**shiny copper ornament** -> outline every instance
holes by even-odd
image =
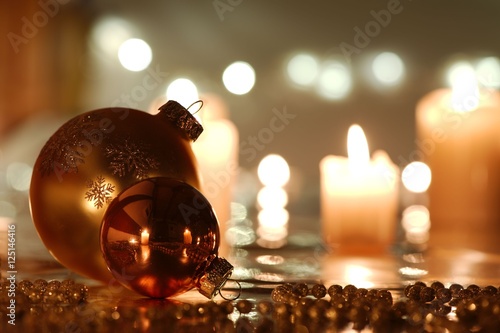
[[[112,278],[102,257],[99,241],[99,232],[104,213],[110,202],[123,190],[143,179],[159,176],[171,177],[185,182],[195,187],[199,187],[199,178],[194,155],[191,148],[191,142],[195,140],[202,131],[202,127],[188,111],[175,101],[169,101],[160,108],[160,112],[154,116],[145,112],[127,108],[106,108],[88,112],[77,116],[67,122],[56,131],[41,150],[34,167],[30,191],[30,202],[33,221],[40,237],[50,252],[61,264],[82,275],[106,282]]]
[[[109,268],[115,278],[126,287],[148,297],[161,298],[173,296],[195,288],[208,298],[212,298],[226,281],[234,268],[226,260],[217,256],[220,239],[218,222],[210,203],[198,190],[186,183],[171,178],[159,177],[143,180],[124,190],[111,202],[104,216],[100,236],[102,253]]]

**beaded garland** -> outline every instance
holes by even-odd
[[[438,281],[428,284],[420,281],[406,286],[396,300],[390,290],[359,288],[353,285],[342,286],[335,284],[327,288],[322,284],[308,285],[304,283],[286,283],[273,288],[271,298],[254,301],[242,299],[233,301],[207,302],[195,304],[182,303],[168,300],[160,300],[153,306],[120,306],[88,301],[89,291],[87,287],[72,280],[50,281],[39,279],[32,282],[25,280],[16,284],[16,327],[8,327],[6,320],[0,321],[1,332],[13,328],[20,332],[67,332],[113,332],[132,328],[150,332],[163,332],[166,326],[178,332],[336,332],[346,328],[357,330],[369,328],[376,332],[500,332],[500,290],[493,286],[480,287],[473,284],[466,287],[458,284],[445,285]],[[8,282],[0,283],[0,315],[5,318],[6,313]]]

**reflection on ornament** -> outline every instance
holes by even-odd
[[[147,229],[146,229],[141,232],[141,245],[148,245],[149,241],[149,233]]]
[[[99,242],[99,231],[103,216],[111,201],[125,189],[143,179],[151,177],[171,177],[199,188],[197,164],[191,146],[192,141],[196,140],[203,128],[187,110],[175,101],[170,101],[160,107],[160,112],[154,116],[142,111],[126,108],[106,108],[92,111],[76,116],[64,124],[55,132],[42,149],[34,166],[30,189],[30,203],[33,220],[39,235],[47,248],[60,263],[79,274],[108,283],[112,278],[102,257]],[[141,239],[139,234],[135,241],[139,247]]]
[[[159,177],[143,180],[122,191],[110,204],[104,216],[101,231],[101,247],[104,258],[113,276],[126,287],[143,295],[155,298],[163,298],[173,296],[195,288],[208,298],[215,296],[232,272],[233,267],[224,259],[217,256],[220,238],[217,218],[209,202],[198,190],[186,183],[170,178]],[[130,240],[141,239],[140,245]],[[191,242],[194,236],[197,243]]]

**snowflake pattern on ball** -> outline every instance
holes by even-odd
[[[139,180],[147,178],[150,171],[158,169],[160,163],[149,151],[150,146],[140,141],[133,141],[129,138],[121,140],[118,140],[118,143],[110,144],[105,148],[105,156],[111,159],[109,166],[113,174],[118,176],[123,177],[131,173]]]
[[[39,169],[43,176],[47,176],[54,171],[59,176],[65,173],[77,173],[79,165],[85,162],[85,153],[90,143],[84,134],[92,130],[96,121],[99,121],[102,117],[101,112],[95,112],[81,117],[76,117],[70,120],[65,124],[51,136],[40,152],[40,162]]]
[[[112,196],[115,189],[115,186],[110,183],[106,183],[104,176],[97,176],[96,181],[90,180],[87,181],[87,188],[90,188],[85,194],[85,199],[89,201],[93,201],[95,208],[99,209],[103,207],[105,203],[108,203],[112,200],[113,196]]]

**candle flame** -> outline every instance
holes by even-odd
[[[362,129],[359,125],[355,124],[349,128],[348,134],[347,145],[349,164],[351,168],[356,169],[362,168],[369,164],[370,158],[369,150],[367,140],[365,135]]]
[[[469,112],[475,110],[479,105],[479,90],[477,78],[474,69],[469,64],[461,64],[454,69],[450,76],[452,88],[451,99],[451,106],[454,111],[461,112]]]

